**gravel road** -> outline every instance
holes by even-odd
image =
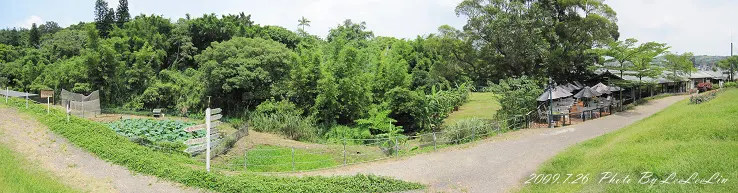
[[[649,116],[689,96],[673,96],[652,101],[628,111],[570,126],[551,129],[531,129],[508,133],[462,147],[438,152],[372,163],[304,173],[294,174],[299,176],[314,175],[332,176],[337,175],[372,174],[384,176],[389,176],[404,180],[423,183],[430,185],[429,192],[443,191],[448,192],[507,192],[517,190],[522,183],[524,178],[535,172],[538,166],[558,153],[575,144],[624,127]]]

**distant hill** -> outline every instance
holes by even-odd
[[[717,63],[722,60],[728,57],[729,56],[714,56],[702,55],[698,55],[694,57],[694,65],[698,70],[713,71],[718,70]],[[663,56],[660,56],[656,58],[655,57],[654,62],[664,61],[664,60]],[[619,65],[615,62],[608,62],[604,64],[610,66],[616,66]],[[626,61],[627,65],[630,63]]]
[[[698,55],[700,56],[695,56],[694,61],[695,68],[699,69],[700,70],[710,70],[717,69],[717,62],[724,59],[728,57],[729,56],[716,56]]]
[[[694,66],[699,70],[713,71],[713,69],[717,69],[717,63],[722,60],[728,57],[729,56],[714,56],[702,55],[698,55],[694,57]],[[663,56],[660,56],[655,59],[655,61],[662,61],[664,60]]]

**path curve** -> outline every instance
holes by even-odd
[[[672,96],[649,102],[632,110],[570,126],[552,129],[530,129],[513,132],[472,144],[465,148],[460,148],[428,154],[424,154],[392,160],[311,172],[295,174],[300,176],[307,175],[319,175],[328,176],[339,175],[370,174],[395,177],[402,180],[424,183],[430,185],[430,191],[465,192],[504,192],[518,189],[522,179],[535,172],[538,166],[558,153],[575,144],[624,127],[649,116],[677,102],[687,98],[689,96]]]
[[[64,184],[83,192],[129,192],[133,193],[146,192],[200,192],[200,190],[185,187],[179,184],[159,180],[154,177],[136,174],[121,166],[104,161],[77,147],[68,142],[65,138],[57,136],[46,127],[27,115],[21,115],[14,109],[0,107],[0,141],[24,158],[31,161],[32,165],[40,167],[44,170],[48,171]]]

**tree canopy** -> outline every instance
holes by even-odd
[[[248,118],[258,106],[276,103],[291,107],[289,119],[300,118],[299,125],[312,124],[319,128],[316,134],[344,132],[349,133],[393,134],[400,131],[408,133],[438,129],[446,116],[465,101],[469,91],[490,85],[497,85],[500,92],[511,92],[502,99],[518,103],[514,96],[531,96],[540,91],[534,88],[550,77],[559,83],[592,74],[594,68],[634,71],[641,77],[651,77],[661,68],[678,73],[689,73],[688,55],[666,55],[664,66],[653,62],[653,58],[667,50],[665,45],[653,42],[640,44],[634,39],[620,40],[615,12],[602,1],[586,0],[555,1],[547,0],[464,0],[456,8],[455,13],[468,19],[463,28],[457,29],[447,25],[439,26],[437,32],[408,39],[376,36],[369,23],[347,19],[333,27],[325,38],[305,32],[312,22],[305,17],[297,18],[297,28],[258,24],[246,13],[218,15],[208,14],[172,19],[159,15],[130,15],[127,0],[120,0],[117,8],[110,8],[105,0],[96,0],[92,11],[94,22],[82,22],[63,28],[51,21],[29,28],[0,29],[0,84],[24,91],[37,91],[41,89],[69,90],[85,93],[100,89],[103,108],[127,108],[138,110],[165,108],[184,115],[199,113],[209,105],[223,108],[228,116]],[[507,114],[522,113],[525,109],[502,107]],[[282,112],[264,112],[258,115],[265,119]],[[615,61],[617,65],[600,65]]]

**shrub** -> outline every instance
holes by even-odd
[[[301,117],[300,115],[286,114],[255,114],[251,116],[250,124],[256,131],[280,134],[294,140],[307,141],[314,140],[318,130],[310,119]]]
[[[314,140],[318,130],[311,119],[302,117],[302,111],[292,103],[285,100],[281,101],[277,101],[270,99],[257,106],[255,111],[250,114],[249,124],[257,131],[259,131],[280,134],[294,140],[300,140],[305,141]]]
[[[424,102],[424,110],[419,117],[422,117],[423,124],[424,129],[429,130],[434,130],[439,127],[448,116],[452,112],[462,105],[467,102],[469,94],[471,90],[468,83],[467,84],[463,84],[455,89],[438,91],[437,92],[434,86],[430,95],[426,95]]]
[[[273,99],[271,99],[264,102],[257,106],[255,112],[253,113],[262,114],[283,114],[298,115],[302,115],[302,110],[298,108],[295,104],[289,101],[285,100],[280,101],[276,101]]]
[[[697,85],[698,90],[701,92],[712,90],[713,85],[712,84],[711,82],[702,82]]]
[[[401,126],[396,126],[393,124],[397,121],[387,116],[392,112],[389,110],[383,110],[381,111],[375,108],[369,111],[369,117],[363,119],[359,119],[355,121],[359,126],[371,131],[376,134],[382,135],[385,134],[392,136],[403,132],[404,131]]]
[[[443,129],[442,140],[448,143],[463,143],[471,141],[473,137],[476,138],[492,133],[495,129],[494,125],[488,121],[483,119],[475,118],[470,118],[461,120]]]
[[[540,84],[536,81],[525,76],[518,78],[512,78],[501,80],[499,84],[493,84],[488,88],[483,90],[495,92],[495,97],[501,105],[501,109],[497,111],[497,119],[509,119],[516,115],[524,115],[531,111],[535,110],[537,107],[537,97],[544,92]]]
[[[710,91],[710,92],[697,95],[692,95],[690,98],[690,104],[700,104],[708,101],[715,98],[717,96],[718,92],[717,90],[712,90],[714,91]]]
[[[724,87],[727,88],[734,88],[738,87],[738,83],[734,82],[726,82],[728,83],[724,83]]]
[[[371,132],[366,128],[361,127],[353,128],[346,126],[341,125],[337,125],[330,128],[328,132],[324,136],[325,140],[326,138],[329,143],[343,143],[343,139],[371,139],[372,137]],[[363,144],[363,142],[358,140],[346,140],[347,144]]]

